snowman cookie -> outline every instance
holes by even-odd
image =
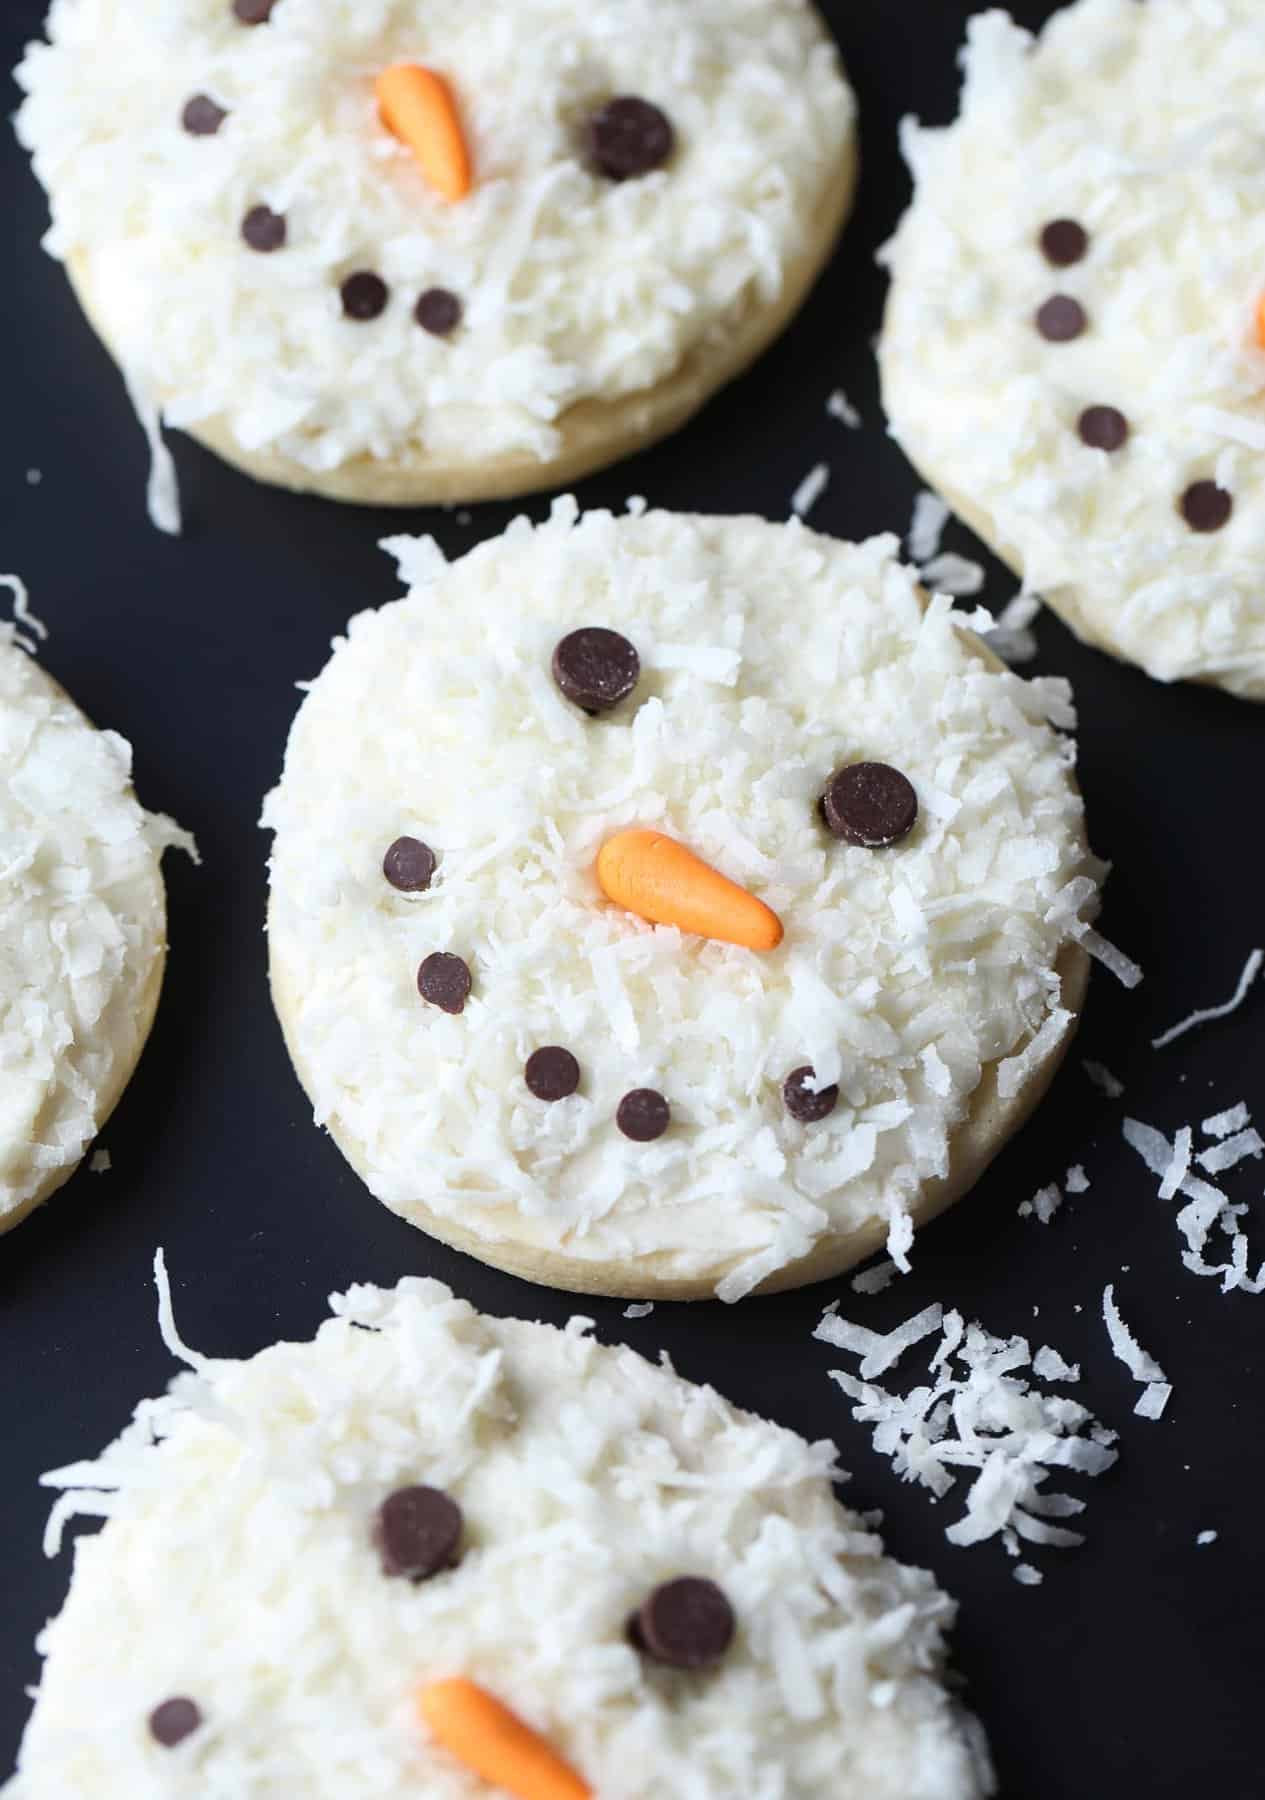
[[[579,1318],[565,1330],[480,1315],[434,1280],[350,1289],[310,1343],[280,1343],[243,1362],[201,1359],[175,1337],[160,1259],[169,1346],[192,1365],[98,1458],[45,1479],[68,1489],[50,1522],[49,1549],[77,1510],[108,1516],[101,1535],[78,1539],[68,1601],[40,1639],[45,1669],[7,1800],[270,1800],[283,1793],[309,1800],[495,1800],[723,1800],[774,1793],[798,1800],[975,1800],[993,1790],[980,1730],[940,1685],[954,1608],[927,1573],[889,1561],[878,1538],[833,1498],[834,1450],[751,1415],[626,1348],[600,1347]]]
[[[17,75],[27,94],[17,126],[53,205],[49,239],[150,421],[155,410],[258,478],[355,502],[411,504],[504,496],[568,482],[675,429],[783,329],[830,252],[851,201],[855,172],[854,99],[810,0],[373,0],[53,0],[46,43],[32,45]]]
[[[919,470],[1079,635],[1165,681],[1196,679],[1265,700],[1265,244],[1261,183],[1265,138],[1259,95],[1265,71],[1265,16],[1256,0],[1220,0],[1210,9],[1182,0],[1076,0],[1034,37],[994,10],[970,24],[961,117],[947,129],[906,128],[905,149],[915,177],[915,200],[885,254],[893,280],[880,350],[884,395],[894,434]]]
[[[143,1049],[155,1013],[165,960],[165,898],[159,863],[163,846],[183,839],[170,820],[144,814],[130,788],[131,748],[116,733],[94,729],[6,626],[0,628],[0,1233],[16,1224],[69,1178],[120,1097]]]
[[[913,1227],[964,1192],[1044,1091],[1071,1036],[1086,982],[1083,937],[1098,897],[1068,739],[1051,727],[1073,722],[1065,683],[1025,681],[995,663],[942,598],[928,605],[889,537],[854,546],[759,520],[587,513],[564,499],[540,528],[523,520],[450,567],[430,540],[392,541],[412,590],[407,600],[356,617],[301,707],[264,821],[275,833],[269,932],[273,989],[290,1050],[316,1111],[375,1195],[410,1221],[491,1263],[572,1290],[684,1298],[798,1284],[846,1269],[885,1240],[903,1258]]]

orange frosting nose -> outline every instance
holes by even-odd
[[[1257,307],[1256,326],[1258,343],[1265,349],[1265,295],[1262,295]]]
[[[779,945],[785,933],[780,919],[767,905],[708,865],[682,844],[656,831],[636,829],[618,833],[602,847],[597,860],[597,877],[603,891],[610,900],[652,923],[671,925],[688,932],[759,951],[770,951]]]
[[[421,65],[396,64],[377,78],[376,93],[384,124],[412,150],[428,183],[448,201],[458,201],[469,193],[472,179],[470,155],[452,92],[442,77]]]
[[[466,1678],[455,1678],[427,1683],[417,1691],[418,1712],[435,1740],[479,1777],[522,1800],[592,1800],[593,1789],[553,1751],[546,1741],[487,1691]]]

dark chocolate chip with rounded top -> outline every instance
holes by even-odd
[[[463,959],[451,953],[434,953],[425,959],[418,970],[417,981],[418,990],[424,1000],[453,1015],[461,1015],[471,991],[472,980],[469,968]]]
[[[394,841],[385,854],[383,861],[383,872],[388,882],[400,892],[423,892],[429,888],[437,866],[437,857],[427,844],[412,837],[402,836]]]
[[[1073,340],[1084,333],[1088,325],[1088,319],[1082,304],[1073,297],[1059,294],[1051,297],[1041,306],[1036,315],[1036,325],[1040,333],[1047,341],[1059,343]]]
[[[552,667],[555,680],[565,697],[593,716],[613,709],[633,692],[640,678],[641,666],[637,650],[624,636],[605,627],[586,627],[570,633],[560,641],[554,652]]]
[[[879,762],[860,762],[846,766],[835,774],[820,801],[822,816],[833,835],[851,844],[869,848],[887,848],[908,836],[916,823],[918,812],[917,796],[911,783],[900,771]]]
[[[435,287],[424,292],[418,300],[415,311],[416,322],[429,334],[442,337],[447,336],[457,327],[463,315],[463,305],[458,296],[446,289]]]
[[[735,1632],[735,1620],[731,1604],[717,1584],[704,1577],[681,1577],[655,1588],[629,1623],[629,1636],[637,1648],[656,1661],[677,1669],[698,1670],[718,1662],[730,1648]]]
[[[620,1131],[634,1142],[651,1142],[664,1135],[670,1125],[671,1111],[669,1103],[663,1095],[652,1089],[636,1089],[624,1096],[617,1109],[616,1122]]]
[[[1089,447],[1113,453],[1122,448],[1129,436],[1130,428],[1126,416],[1116,408],[1105,405],[1097,405],[1086,408],[1081,414],[1078,421],[1078,432],[1083,442]]]
[[[152,1737],[165,1748],[173,1748],[197,1730],[202,1722],[202,1712],[193,1700],[186,1697],[173,1697],[160,1704],[149,1714],[148,1725]]]
[[[1082,261],[1087,254],[1090,242],[1089,234],[1079,222],[1071,219],[1059,219],[1050,222],[1042,230],[1039,241],[1042,252],[1049,263],[1056,267],[1067,267]]]
[[[287,238],[287,223],[284,216],[275,213],[264,204],[253,208],[244,216],[241,235],[250,248],[262,253],[271,253],[284,246]]]
[[[387,285],[378,275],[370,271],[359,271],[347,278],[341,286],[340,293],[344,313],[349,319],[361,322],[371,321],[382,315],[388,305],[389,291]]]
[[[615,181],[642,176],[662,166],[671,155],[675,144],[675,131],[666,114],[654,104],[635,96],[621,96],[611,100],[594,113],[588,122],[588,144],[590,159],[600,173]]]
[[[1190,485],[1181,496],[1180,509],[1183,517],[1192,530],[1201,533],[1211,533],[1220,530],[1229,521],[1234,505],[1233,496],[1212,480],[1203,480]]]
[[[418,1583],[456,1565],[463,1524],[462,1508],[444,1491],[420,1484],[398,1490],[380,1504],[373,1537],[379,1551],[384,1574]]]
[[[233,0],[233,14],[240,22],[252,26],[267,23],[278,0]]]
[[[783,1096],[787,1112],[800,1123],[814,1123],[823,1120],[833,1112],[839,1100],[839,1087],[834,1083],[818,1090],[815,1086],[815,1073],[810,1064],[793,1070],[783,1083]]]
[[[525,1081],[531,1093],[542,1101],[557,1102],[573,1095],[579,1087],[581,1075],[579,1063],[571,1052],[560,1046],[545,1046],[532,1053],[525,1066]]]
[[[216,134],[229,113],[206,94],[196,94],[188,100],[182,112],[181,121],[183,128],[188,134],[196,136],[211,136]]]

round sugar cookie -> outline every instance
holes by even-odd
[[[355,502],[393,504],[470,501],[565,484],[672,431],[781,332],[831,253],[856,181],[855,106],[833,43],[807,0],[376,0],[54,0],[45,44],[32,45],[17,75],[27,94],[17,125],[52,203],[51,251],[65,262],[85,306],[140,401],[259,479]]]
[[[474,1800],[521,1793],[567,1800],[723,1800],[774,1793],[792,1800],[974,1800],[993,1790],[981,1730],[940,1685],[954,1606],[926,1572],[900,1566],[833,1494],[834,1450],[756,1417],[625,1348],[599,1346],[579,1319],[565,1330],[482,1316],[436,1281],[408,1279],[391,1291],[362,1285],[331,1299],[332,1314],[311,1342],[277,1344],[244,1361],[203,1361],[169,1333],[170,1346],[193,1364],[97,1461],[65,1472],[49,1548],[66,1514],[107,1512],[101,1534],[77,1539],[68,1601],[40,1638],[45,1667],[7,1800],[275,1800]],[[487,1733],[462,1746],[453,1724],[505,1707],[550,1764],[556,1785],[517,1786],[505,1764],[472,1765]]]
[[[905,148],[915,176],[915,199],[885,255],[893,278],[880,350],[884,397],[894,434],[918,469],[1078,635],[1166,681],[1190,678],[1265,700],[1265,311],[1265,212],[1260,203],[1265,130],[1258,97],[1265,74],[1265,16],[1256,0],[1218,0],[1212,12],[1183,0],[1077,0],[1033,38],[996,9],[970,23],[961,116],[947,129],[909,129]]]
[[[575,1291],[686,1298],[795,1285],[844,1270],[890,1239],[902,1256],[912,1228],[964,1192],[1043,1092],[1070,1038],[1086,980],[1082,935],[1098,893],[1074,782],[1066,684],[1024,681],[994,662],[942,600],[928,607],[890,537],[855,546],[757,520],[587,513],[563,499],[538,529],[523,520],[450,567],[430,540],[392,540],[412,592],[406,600],[358,616],[303,702],[263,823],[275,832],[269,926],[273,991],[294,1062],[316,1111],[375,1195],[414,1224],[498,1267]],[[667,910],[646,892],[666,880]]]
[[[144,1048],[157,1005],[165,958],[165,895],[159,864],[163,846],[182,837],[168,820],[143,813],[130,787],[131,747],[116,733],[94,729],[6,627],[0,627],[0,1234],[16,1224],[68,1179],[118,1101]]]

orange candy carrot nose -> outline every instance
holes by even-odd
[[[470,155],[452,92],[442,77],[423,66],[400,64],[386,69],[376,80],[376,93],[382,118],[390,130],[413,151],[428,183],[449,202],[463,199],[472,185]]]
[[[553,1751],[547,1742],[479,1685],[462,1677],[431,1682],[419,1688],[417,1699],[419,1714],[435,1740],[481,1778],[523,1800],[592,1800],[593,1789]]]
[[[598,881],[609,900],[654,923],[672,925],[684,931],[760,951],[776,949],[785,934],[780,919],[768,906],[701,860],[685,846],[659,832],[641,829],[623,831],[604,843],[597,860]]]
[[[1258,342],[1262,348],[1265,348],[1265,295],[1262,295],[1257,308],[1256,325]]]

